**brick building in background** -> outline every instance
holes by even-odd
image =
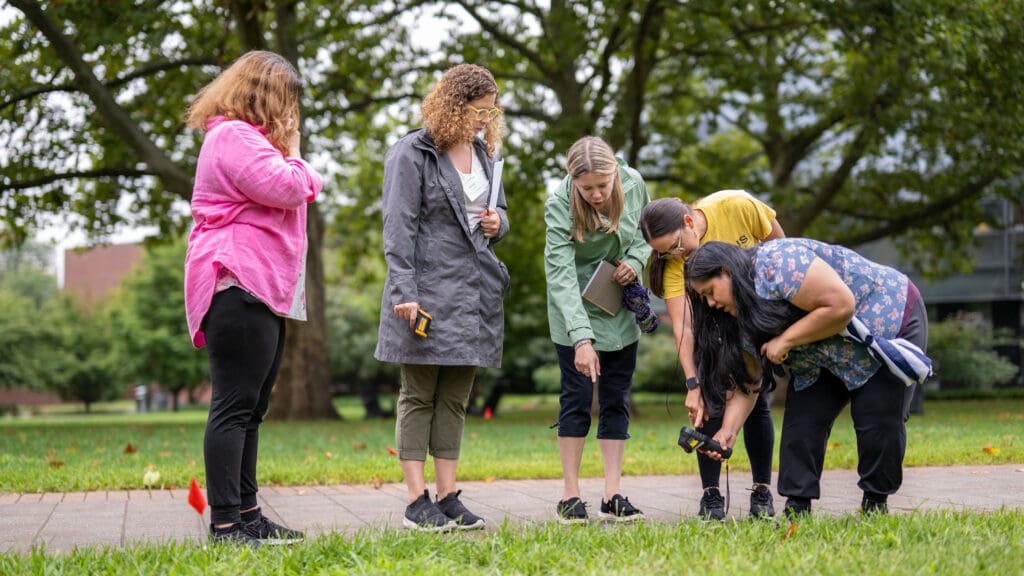
[[[133,243],[129,244],[114,244],[64,250],[64,291],[74,296],[78,301],[90,306],[95,304],[113,290],[119,287],[124,276],[133,271],[141,260],[144,252],[142,244]]]

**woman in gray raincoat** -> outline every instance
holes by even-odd
[[[401,364],[401,382],[397,409],[396,446],[410,497],[403,522],[406,527],[423,530],[471,529],[484,527],[484,520],[464,508],[455,484],[466,406],[477,367],[500,367],[503,341],[503,295],[510,281],[506,267],[495,257],[492,247],[509,229],[503,190],[499,187],[495,209],[488,208],[494,157],[504,128],[495,80],[488,70],[465,63],[449,69],[422,103],[423,128],[407,133],[386,154],[382,200],[384,249],[388,272],[383,294],[376,359]],[[437,501],[431,501],[423,476],[427,452],[434,458]]]

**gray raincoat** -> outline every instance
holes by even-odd
[[[459,174],[447,153],[439,153],[428,133],[420,128],[410,132],[395,144],[386,155],[382,199],[384,252],[388,270],[382,298],[378,342],[374,356],[380,361],[413,364],[501,367],[503,341],[503,296],[510,282],[508,270],[493,252],[492,245],[509,231],[503,187],[499,189],[497,208],[502,223],[496,239],[485,239],[481,226],[471,232],[466,215],[465,196]],[[433,318],[427,338],[416,336],[406,320],[398,318],[392,310],[396,304],[415,302]],[[484,143],[477,138],[473,146],[488,178],[492,175],[493,160],[487,156]]]

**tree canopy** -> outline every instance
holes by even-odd
[[[1024,4],[1019,0],[873,0],[861,2],[828,0],[614,0],[595,2],[512,0],[436,2],[417,0],[276,1],[62,2],[9,1],[14,15],[0,30],[0,55],[7,64],[0,80],[0,132],[6,152],[0,158],[0,234],[12,241],[23,240],[46,215],[77,215],[80,226],[98,235],[127,224],[156,224],[168,235],[189,225],[184,215],[200,135],[185,130],[180,116],[194,92],[242,51],[259,48],[277,50],[296,63],[304,78],[304,152],[329,177],[323,198],[310,217],[309,323],[289,330],[288,354],[273,408],[293,417],[327,416],[324,338],[345,338],[325,331],[321,242],[338,248],[342,284],[378,292],[382,282],[379,200],[383,153],[406,130],[418,125],[418,102],[443,69],[461,62],[485,64],[497,77],[510,129],[503,152],[512,231],[497,248],[514,277],[507,313],[506,371],[530,373],[533,367],[516,365],[545,339],[542,200],[551,180],[562,177],[564,152],[582,134],[602,135],[645,176],[656,196],[676,195],[690,201],[721,188],[746,188],[774,206],[788,235],[807,235],[852,246],[889,238],[927,274],[945,274],[970,264],[971,233],[981,218],[979,198],[998,194],[1022,203],[1013,181],[1024,161]],[[437,49],[415,41],[434,27]]]

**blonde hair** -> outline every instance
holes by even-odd
[[[192,129],[205,130],[208,119],[218,115],[237,120],[243,120],[263,129],[272,145],[286,155],[290,136],[298,129],[299,117],[299,102],[302,86],[302,82],[296,70],[287,59],[275,53],[267,51],[250,51],[238,58],[235,62],[199,91],[186,112],[186,123]]]
[[[615,175],[609,200],[609,208],[607,233],[617,232],[624,203],[624,194],[618,163],[610,146],[600,138],[592,136],[585,136],[572,145],[567,154],[566,169],[570,178],[569,189],[572,215],[572,225],[569,237],[581,243],[585,234],[596,232],[602,228],[601,214],[582,198],[575,184],[576,179],[588,173],[595,173],[603,175]]]
[[[462,64],[449,69],[422,102],[421,109],[423,124],[429,133],[439,151],[444,152],[461,143],[472,140],[476,131],[473,116],[467,113],[467,104],[484,96],[492,94],[498,96],[498,88],[493,76],[488,70],[480,66],[469,64]],[[502,115],[498,115],[487,124],[483,137],[489,156],[494,157],[501,143],[503,130],[505,126]],[[496,100],[495,107],[502,109]]]

